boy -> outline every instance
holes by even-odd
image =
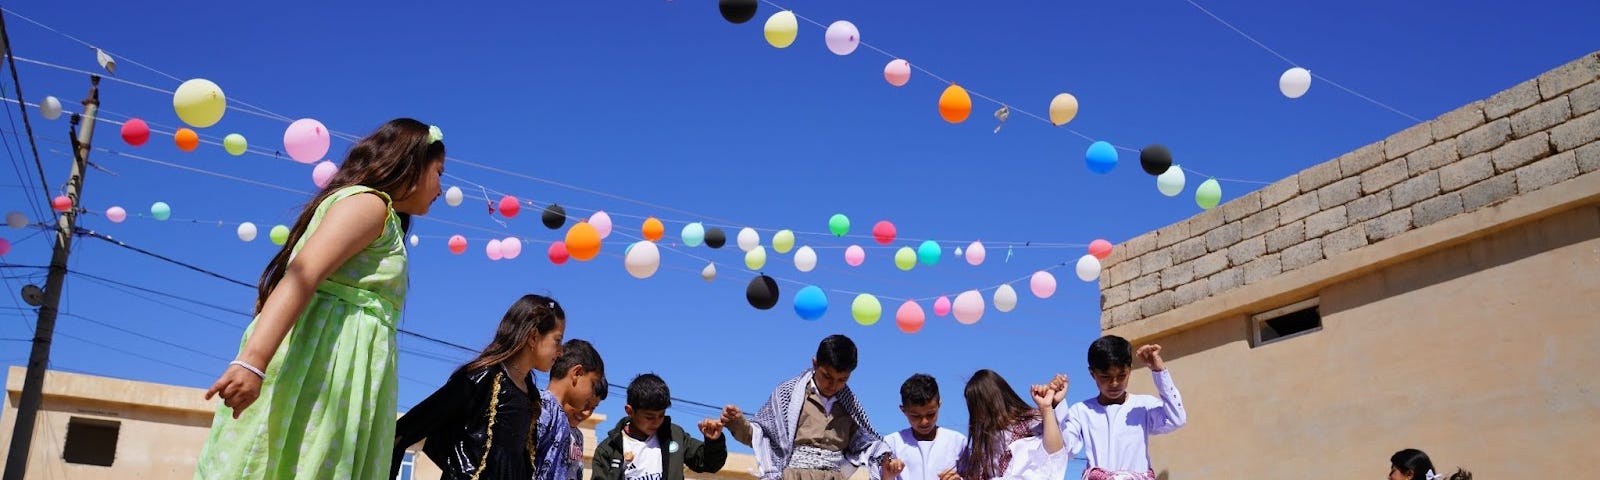
[[[634,378],[627,389],[626,414],[597,446],[593,460],[593,480],[684,480],[686,468],[701,473],[718,472],[726,463],[727,451],[720,420],[704,419],[697,426],[706,441],[698,441],[670,420],[665,411],[671,406],[670,393],[666,383],[657,375],[647,373]]]
[[[910,427],[884,439],[894,455],[905,463],[905,467],[896,480],[937,480],[947,471],[952,472],[967,440],[963,434],[937,426],[941,401],[937,382],[930,375],[918,373],[907,379],[900,388],[901,404],[900,409],[906,417]]]
[[[573,338],[565,343],[561,354],[554,363],[550,371],[550,380],[546,389],[540,392],[540,409],[536,431],[536,450],[538,460],[536,480],[568,480],[573,458],[582,459],[581,449],[574,455],[574,436],[581,436],[581,432],[572,427],[571,418],[567,412],[569,405],[588,405],[596,398],[597,382],[602,386],[598,391],[604,391],[604,368],[602,358],[589,342]]]
[[[1086,449],[1087,467],[1083,475],[1084,480],[1116,479],[1156,480],[1148,452],[1148,436],[1175,432],[1186,423],[1186,415],[1180,395],[1161,357],[1159,345],[1145,345],[1138,348],[1137,356],[1150,368],[1159,396],[1131,395],[1126,390],[1133,354],[1130,342],[1120,337],[1108,335],[1093,342],[1088,351],[1088,366],[1099,390],[1097,397],[1079,402],[1057,413],[1067,448],[1075,454],[1081,449]],[[1066,389],[1066,378],[1058,375],[1051,386]]]
[[[607,398],[609,385],[603,376],[596,379],[593,387],[595,394],[588,404],[580,408],[572,405],[563,405],[563,409],[567,412],[569,425],[573,432],[571,453],[568,476],[569,480],[583,480],[583,464],[584,436],[579,433],[581,424],[592,416],[599,403]]]
[[[871,425],[865,413],[846,384],[857,365],[857,350],[852,340],[842,335],[831,335],[820,343],[810,369],[780,384],[757,413],[753,422],[746,418],[737,407],[730,405],[723,410],[723,421],[736,440],[753,448],[762,480],[846,480],[857,468],[868,466],[869,479],[896,478],[904,467]]]

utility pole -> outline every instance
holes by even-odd
[[[58,216],[57,233],[44,291],[45,298],[39,309],[36,329],[4,472],[3,480],[23,480],[27,467],[37,415],[42,403],[42,390],[53,338],[53,332],[68,266],[71,243],[75,230],[83,182],[99,104],[98,91],[99,75],[90,75],[91,86],[87,97],[82,102],[84,113],[72,115],[72,122],[76,128],[76,136],[73,140],[74,156],[65,194],[71,201],[72,207]]]

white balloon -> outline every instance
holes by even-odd
[[[419,235],[414,234],[410,236],[409,241],[410,245],[414,247],[418,245],[420,241]]]
[[[503,252],[501,248],[501,240],[497,239],[489,241],[486,245],[485,252],[489,259],[493,261],[500,261],[503,257]]]
[[[802,246],[796,252],[794,256],[794,262],[797,269],[801,272],[809,272],[813,270],[817,264],[818,258],[816,252],[810,246]]]
[[[954,255],[959,257],[964,256],[963,249],[962,247],[956,247],[955,252],[954,250]]]
[[[257,237],[258,231],[257,226],[250,222],[245,222],[238,225],[236,232],[240,240],[246,242],[251,242]]]
[[[6,222],[9,227],[16,229],[22,229],[28,225],[28,218],[23,212],[13,211],[6,214]]]
[[[1003,313],[1012,311],[1015,307],[1018,299],[1017,293],[1011,285],[1007,284],[1003,284],[994,292],[993,300],[996,310]]]
[[[742,252],[749,252],[759,246],[760,242],[760,236],[755,230],[749,227],[743,227],[737,235],[737,244]]]
[[[1076,272],[1081,281],[1089,282],[1097,280],[1101,270],[1101,264],[1099,260],[1092,255],[1085,255],[1078,260],[1076,267]]]
[[[463,194],[460,188],[456,186],[452,186],[445,192],[445,199],[448,206],[455,207],[459,206],[463,200]]]
[[[47,96],[40,102],[39,107],[40,113],[46,120],[55,120],[61,116],[62,112],[62,105],[56,97],[51,96]]]
[[[1184,189],[1186,181],[1186,177],[1184,172],[1180,165],[1174,164],[1169,167],[1166,171],[1157,177],[1157,187],[1159,192],[1165,196],[1172,197],[1179,195]]]
[[[633,244],[628,250],[625,257],[625,267],[629,274],[636,278],[643,279],[653,276],[659,268],[660,262],[660,253],[655,243],[648,241],[640,241]]]
[[[1282,94],[1289,98],[1294,99],[1303,96],[1309,90],[1312,77],[1309,71],[1300,67],[1294,67],[1287,70],[1280,76],[1279,83],[1279,87]]]
[[[710,282],[714,280],[717,274],[717,270],[714,263],[710,263],[701,271],[701,276],[705,281]]]

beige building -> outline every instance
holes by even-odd
[[[1595,53],[1263,188],[1176,224],[1137,237],[1117,247],[1099,282],[1103,293],[1102,330],[1141,343],[1158,341],[1186,401],[1188,427],[1151,441],[1157,469],[1176,479],[1241,478],[1345,479],[1382,477],[1390,454],[1407,447],[1425,450],[1443,471],[1466,466],[1480,478],[1587,477],[1600,469],[1593,443],[1600,430],[1600,349],[1600,168],[1600,53]],[[1135,378],[1134,387],[1152,391],[1148,372]]]

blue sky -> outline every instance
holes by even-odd
[[[823,29],[802,21],[798,42],[781,51],[765,44],[760,26],[776,9],[764,3],[755,20],[738,26],[722,20],[712,2],[654,0],[622,4],[521,2],[455,9],[438,2],[349,2],[286,5],[182,1],[165,11],[127,2],[24,2],[6,8],[169,75],[215,80],[231,99],[358,135],[395,116],[411,116],[442,127],[452,156],[519,175],[450,163],[446,184],[467,187],[469,201],[456,209],[437,203],[430,219],[414,225],[423,242],[412,251],[412,290],[402,327],[467,346],[483,346],[507,305],[525,291],[553,294],[570,312],[567,336],[596,343],[616,384],[648,370],[662,375],[680,399],[757,408],[775,384],[805,368],[818,340],[831,333],[848,333],[861,347],[861,365],[851,384],[884,432],[906,426],[897,409],[899,383],[915,371],[936,375],[947,398],[943,424],[965,431],[961,386],[974,369],[994,368],[1020,387],[1061,371],[1073,377],[1071,399],[1093,395],[1082,353],[1098,332],[1098,288],[1058,269],[1059,292],[1042,301],[1017,282],[1020,303],[1012,313],[987,312],[976,326],[930,315],[922,333],[903,335],[891,321],[899,301],[991,287],[1082,256],[1084,247],[1021,248],[1025,242],[1082,245],[1100,237],[1118,242],[1196,214],[1193,171],[1184,195],[1164,198],[1128,151],[1108,176],[1089,173],[1082,158],[1089,141],[1016,112],[1000,133],[993,133],[996,104],[975,97],[972,118],[959,126],[942,121],[934,106],[945,85],[918,70],[905,87],[890,87],[880,73],[890,58],[865,47],[841,58],[823,47]],[[1128,2],[796,2],[783,5],[820,23],[850,19],[867,43],[1014,108],[1043,116],[1056,93],[1072,92],[1083,106],[1068,128],[1125,147],[1165,143],[1181,165],[1222,178],[1270,182],[1397,132],[1415,122],[1318,81],[1296,101],[1280,95],[1275,82],[1288,65],[1181,0]],[[1253,0],[1206,5],[1215,13],[1300,65],[1412,116],[1427,119],[1516,84],[1595,49],[1593,2],[1529,2],[1511,10],[1499,2],[1268,2]],[[73,257],[68,281],[51,366],[64,370],[198,387],[208,386],[233,355],[246,318],[187,300],[248,312],[255,292],[97,240],[79,238]],[[305,195],[97,151],[87,181],[84,205],[95,213],[117,204],[136,214],[158,200],[173,206],[173,220],[84,218],[82,225],[147,250],[252,283],[276,248],[266,240],[267,226],[291,221]],[[660,273],[644,281],[627,276],[618,257],[646,215],[664,219],[671,238],[689,221],[755,227],[766,243],[775,229],[823,233],[833,213],[846,213],[862,235],[880,218],[894,222],[902,239],[946,239],[944,261],[902,273],[871,239],[800,234],[822,257],[815,272],[796,272],[790,255],[771,255],[766,274],[829,289],[830,309],[821,321],[801,321],[790,304],[801,284],[781,282],[782,302],[767,312],[748,307],[742,294],[749,278],[736,247],[720,249],[664,249]],[[490,218],[470,182],[583,214],[603,208],[617,227],[596,261],[553,266],[543,256],[558,233],[540,227],[534,207],[501,225]],[[185,154],[159,133],[143,148],[123,144],[114,125],[101,124],[94,145],[177,165],[309,193],[311,166],[254,155],[235,157],[210,144]],[[402,336],[402,408],[430,393],[469,354]],[[15,293],[26,282],[43,285],[42,269],[9,267],[0,307],[0,362],[25,365],[34,315]],[[9,105],[6,140],[15,172],[0,179],[7,212],[48,208],[15,105]],[[96,71],[92,49],[8,14],[12,47],[21,58]],[[107,80],[100,96],[108,117],[178,125],[169,95]],[[82,75],[23,61],[18,70],[28,103],[53,94],[74,111],[88,84]],[[67,174],[66,121],[47,121],[28,108],[52,197]],[[241,133],[256,147],[279,150],[285,122],[230,110],[205,136]],[[16,243],[5,263],[47,265],[50,233],[5,229],[0,236]],[[866,328],[849,318],[850,296],[841,290],[882,296],[886,319]],[[530,241],[516,260],[492,262],[482,252],[485,241],[515,235]],[[117,77],[170,91],[181,82],[121,60]],[[976,268],[954,258],[951,249],[984,240],[990,260]],[[852,242],[869,247],[865,266],[848,268],[841,253]],[[242,220],[261,225],[261,239],[240,243],[233,229]],[[1224,202],[1259,187],[1259,183],[1223,182]],[[472,240],[465,255],[450,255],[444,240],[455,233]],[[682,404],[674,413],[685,425],[710,412]],[[708,284],[697,276],[706,260],[719,262],[720,278]],[[622,416],[620,391],[600,413]],[[329,157],[338,158],[350,143],[336,140]],[[16,98],[7,74],[3,97]]]

